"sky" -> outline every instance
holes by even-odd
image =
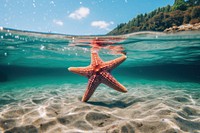
[[[173,6],[174,0],[0,0],[0,27],[12,28],[22,30],[34,31],[41,32],[48,32],[64,34],[73,35],[95,35],[106,34],[117,26],[121,23],[127,22],[137,16],[138,14],[150,12],[159,7],[167,6],[168,4]]]

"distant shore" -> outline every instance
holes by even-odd
[[[200,30],[200,23],[197,23],[193,24],[186,24],[178,26],[174,26],[166,29],[163,31],[166,33],[171,33],[183,31],[187,31]]]

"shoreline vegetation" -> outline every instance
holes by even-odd
[[[200,30],[200,1],[198,0],[175,0],[173,6],[168,5],[165,7],[158,8],[151,12],[147,14],[148,13],[138,15],[127,23],[123,23],[119,24],[116,28],[106,34],[109,35],[118,35],[127,34],[140,31],[156,31],[168,33],[183,31],[194,30]]]

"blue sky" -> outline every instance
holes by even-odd
[[[0,0],[0,26],[2,27],[13,28],[23,30],[35,31],[42,32],[49,32],[67,34],[76,35],[103,34],[107,33],[121,23],[127,22],[139,14],[143,13],[147,13],[159,7],[162,7],[168,5],[172,5],[174,2],[174,0]]]

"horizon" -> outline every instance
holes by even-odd
[[[61,0],[60,2],[51,0],[40,1],[36,0],[26,1],[22,0],[12,1],[4,0],[0,6],[1,13],[0,18],[2,20],[4,20],[0,22],[0,27],[19,30],[24,31],[37,32],[57,34],[74,35],[104,35],[113,29],[121,23],[126,23],[135,17],[140,14],[148,13],[158,8],[173,4],[174,0],[163,1],[155,0],[154,4],[147,0],[136,1],[124,0],[123,1],[117,0],[108,1],[102,0],[97,1],[93,0],[86,1],[82,0],[76,1],[67,1]]]

